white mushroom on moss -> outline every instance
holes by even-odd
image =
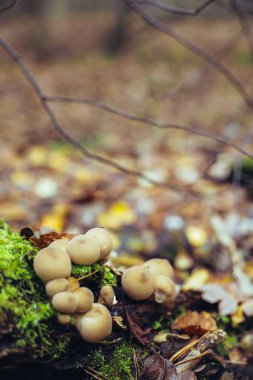
[[[144,264],[145,268],[146,266],[154,276],[160,275],[164,275],[167,276],[171,278],[173,277],[173,269],[171,265],[168,260],[159,258],[152,258],[154,259],[147,260]]]
[[[57,317],[58,320],[60,324],[65,325],[70,323],[72,318],[71,317],[69,314],[59,314]]]
[[[100,248],[98,243],[93,239],[88,238],[86,235],[78,235],[69,241],[66,249],[72,262],[79,265],[89,265],[94,263],[99,260],[100,256]]]
[[[35,256],[33,264],[35,272],[42,281],[46,283],[49,281],[59,278],[64,278],[70,276],[72,267],[69,255],[59,248],[48,247],[43,249]]]
[[[94,297],[93,293],[89,288],[85,287],[81,287],[78,289],[73,293],[76,298],[77,302],[77,307],[75,311],[77,313],[83,313],[87,312],[91,309],[94,302]]]
[[[100,250],[100,259],[104,259],[112,251],[113,245],[112,239],[108,231],[103,228],[93,228],[86,232],[85,236],[89,238],[93,239],[99,244]]]
[[[155,289],[155,281],[154,277],[147,267],[143,265],[134,265],[125,271],[122,276],[122,286],[126,294],[131,298],[135,300],[144,300],[150,297],[154,293]]]
[[[94,303],[90,311],[76,318],[76,326],[80,334],[85,341],[92,343],[97,343],[104,339],[110,335],[112,330],[112,318],[110,313],[106,307],[98,303]]]
[[[65,252],[66,250],[67,243],[70,241],[67,239],[63,238],[61,239],[57,239],[50,243],[49,246],[50,247],[63,249]]]
[[[66,291],[64,292],[56,293],[52,299],[52,304],[55,309],[60,312],[66,314],[72,314],[76,311],[77,307],[78,304],[77,299],[73,293]]]
[[[176,297],[176,288],[174,282],[167,276],[161,275],[159,275],[155,277],[155,291],[153,295],[155,302],[167,305],[171,305],[174,301]]]
[[[115,294],[113,289],[112,286],[108,285],[104,285],[100,290],[99,297],[99,301],[104,304],[108,307],[110,307],[112,306],[114,302]]]
[[[68,280],[65,278],[61,278],[53,280],[52,280],[48,282],[47,283],[45,287],[47,295],[50,297],[52,297],[56,294],[60,292],[68,290],[69,284]]]

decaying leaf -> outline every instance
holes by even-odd
[[[212,331],[217,329],[217,326],[215,321],[209,313],[205,311],[203,311],[199,313],[195,311],[190,311],[175,320],[172,326],[174,330],[181,330],[185,332],[190,335],[197,335],[201,336],[202,335],[208,331]]]
[[[219,303],[218,307],[219,309],[219,313],[222,315],[228,315],[233,314],[236,312],[238,304],[237,300],[231,295],[221,286],[217,284],[206,284],[201,287],[202,295],[202,299],[210,303]]]
[[[140,380],[179,380],[179,376],[177,375],[176,370],[172,362],[163,358],[163,357],[157,354],[155,354],[145,359],[144,371],[141,377],[140,376]]]

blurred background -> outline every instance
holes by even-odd
[[[223,217],[229,230],[239,239],[252,231],[252,160],[241,155],[228,145],[176,129],[162,130],[83,104],[51,103],[52,108],[64,128],[91,152],[100,155],[131,169],[140,171],[154,180],[168,186],[153,186],[141,178],[134,178],[84,157],[54,130],[36,95],[16,65],[1,47],[0,52],[0,216],[16,230],[26,226],[47,231],[81,232],[98,225],[108,228],[113,234],[116,248],[122,253],[143,253],[148,256],[164,255],[186,245],[205,247],[210,238],[210,216],[216,213]],[[171,38],[154,29],[119,0],[57,0],[53,1],[19,0],[13,8],[0,15],[0,32],[20,54],[46,95],[62,95],[95,99],[132,114],[164,122],[201,128],[252,151],[252,114],[232,85],[216,69]],[[148,5],[142,7],[193,43],[220,58],[252,95],[253,32],[251,34],[253,6],[251,1],[239,1],[242,14],[234,11],[230,1],[215,1],[197,16],[171,14]],[[196,8],[202,1],[187,1],[187,8]],[[171,1],[165,3],[185,7],[185,1]],[[1,1],[1,6],[10,2]]]

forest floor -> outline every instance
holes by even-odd
[[[90,151],[134,170],[140,171],[152,179],[165,185],[153,186],[142,178],[134,178],[84,157],[54,130],[33,91],[22,76],[17,66],[1,49],[0,78],[0,113],[1,127],[0,215],[15,231],[26,226],[46,232],[52,230],[58,232],[79,233],[98,225],[107,228],[113,235],[115,255],[114,266],[126,267],[152,257],[169,258],[175,267],[175,280],[183,291],[198,294],[197,301],[190,306],[192,311],[208,310],[206,319],[216,320],[218,327],[224,328],[230,338],[226,344],[226,360],[240,364],[241,378],[251,378],[246,369],[253,355],[252,339],[253,293],[251,282],[253,278],[253,245],[252,160],[242,156],[232,147],[207,138],[174,129],[163,130],[116,115],[88,105],[76,104],[53,104],[53,109],[66,130]],[[100,16],[94,16],[84,21],[84,17],[72,15],[67,18],[29,19],[24,17],[3,19],[0,29],[2,33],[21,55],[34,76],[47,95],[62,95],[95,99],[132,114],[165,122],[196,127],[220,135],[226,141],[236,143],[251,151],[251,138],[243,145],[252,125],[251,114],[236,91],[220,73],[174,41],[133,18],[129,20],[129,31],[126,45],[117,53],[105,49],[110,30],[110,20]],[[204,49],[223,57],[224,61],[250,91],[252,87],[252,57],[237,20],[187,19],[171,22],[174,28]],[[193,317],[188,315],[184,326],[180,326],[177,331],[192,334]],[[250,350],[243,348],[241,343],[244,336],[251,336]],[[242,167],[241,178],[235,180],[238,165]],[[202,333],[209,330],[203,326]]]

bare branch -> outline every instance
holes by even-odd
[[[193,16],[197,15],[203,11],[203,10],[216,1],[217,0],[210,0],[206,1],[198,7],[194,9],[186,9],[172,6],[172,5],[165,4],[165,3],[159,0],[138,0],[136,1],[140,4],[147,4],[155,7],[160,9],[174,14],[185,15],[189,15]]]
[[[12,1],[7,5],[0,9],[0,13],[2,13],[12,8],[17,2],[17,0],[14,0]]]
[[[23,60],[16,50],[2,37],[0,37],[0,44],[3,48],[18,66],[23,74],[33,89],[40,101],[42,106],[47,114],[55,130],[57,130],[63,138],[76,148],[86,157],[100,163],[108,166],[133,177],[141,178],[153,185],[163,188],[171,190],[184,194],[184,196],[193,197],[199,196],[200,195],[196,192],[183,191],[182,187],[176,185],[174,186],[170,184],[156,181],[151,178],[143,173],[139,171],[130,169],[111,160],[90,152],[90,151],[77,140],[72,137],[72,135],[67,132],[60,123],[57,118],[51,107],[49,106],[47,97],[38,83],[33,76]]]
[[[163,129],[173,129],[180,130],[207,138],[213,140],[217,142],[231,147],[242,154],[250,158],[253,158],[253,154],[248,152],[235,143],[229,142],[226,139],[219,135],[206,130],[201,129],[201,128],[171,123],[167,123],[125,112],[116,108],[101,102],[93,99],[81,98],[77,97],[57,96],[48,96],[44,95],[42,99],[46,102],[58,102],[69,103],[86,104],[97,108],[102,109],[119,116],[128,119],[128,120],[137,122],[152,126],[156,128]]]
[[[249,108],[253,111],[253,99],[247,91],[243,85],[233,73],[215,56],[204,50],[187,39],[175,31],[165,24],[161,22],[155,17],[146,11],[143,7],[139,6],[138,1],[130,0],[122,0],[140,16],[144,20],[153,27],[163,33],[170,36],[196,55],[200,57],[206,61],[210,64],[225,77],[230,82],[240,95]]]

